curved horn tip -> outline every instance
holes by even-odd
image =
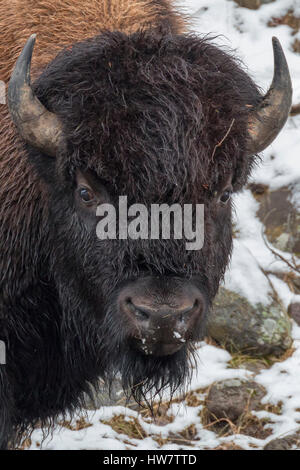
[[[281,49],[281,45],[279,40],[276,36],[272,36],[272,41],[273,47],[274,47],[280,46]]]
[[[21,63],[24,61],[26,63],[30,65],[31,63],[32,55],[34,47],[36,40],[36,33],[33,33],[28,39],[16,63],[16,67]]]
[[[31,35],[26,42],[24,47],[17,61],[22,57],[26,57],[30,55],[28,54],[32,54],[33,49],[36,41],[37,34],[35,33]]]
[[[31,56],[35,45],[37,34],[35,33],[33,33],[28,39],[23,50],[25,56],[26,52],[28,53],[29,56],[29,53],[31,58]]]
[[[247,152],[249,156],[263,151],[274,140],[281,130],[287,119],[290,111],[292,100],[292,85],[288,65],[282,48],[280,42],[277,37],[273,37],[272,40],[274,60],[274,68],[273,79],[270,87],[264,98],[252,112],[249,117],[248,126],[248,133],[249,139],[247,147]]]
[[[286,58],[283,49],[279,40],[279,39],[273,35],[272,40],[274,59],[274,71],[273,86],[276,81],[276,87],[287,88],[287,84],[291,94],[292,90],[292,85],[288,66]]]
[[[36,38],[36,34],[32,34],[27,41],[16,62],[8,87],[8,106],[12,119],[16,126],[20,134],[26,142],[42,151],[42,152],[51,156],[55,156],[62,144],[62,137],[63,131],[61,122],[57,115],[47,110],[34,93],[30,84],[30,77],[32,54]]]
[[[34,33],[30,35],[25,45],[25,48],[27,44],[30,43],[34,43],[36,40],[37,35],[38,34]]]
[[[274,36],[272,38],[272,45],[273,49],[274,61],[284,58],[285,59],[284,53],[280,42],[278,38]]]
[[[36,39],[36,34],[32,34],[27,41],[17,60],[13,69],[8,87],[8,95],[12,100],[15,93],[15,88],[21,86],[22,83],[27,83],[25,84],[30,85],[30,73],[32,56],[35,43]]]

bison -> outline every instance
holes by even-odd
[[[0,338],[6,349],[6,363],[0,365],[0,447],[13,446],[19,436],[38,422],[49,427],[59,414],[73,411],[82,405],[85,396],[101,377],[108,383],[119,373],[125,390],[129,390],[139,403],[168,386],[172,392],[189,376],[189,359],[193,353],[193,345],[203,337],[207,315],[229,260],[232,245],[230,196],[244,186],[259,154],[278,135],[288,116],[292,91],[288,67],[278,39],[273,39],[275,69],[272,85],[264,96],[233,54],[214,45],[213,40],[187,33],[187,18],[174,8],[170,0],[42,0],[2,0],[0,7],[0,79],[9,82],[6,105],[1,105],[0,136]],[[186,250],[185,239],[99,239],[96,233],[98,205],[105,203],[117,206],[119,196],[127,196],[128,204],[205,204],[204,243],[201,250]],[[35,36],[38,32],[37,45],[33,54]]]

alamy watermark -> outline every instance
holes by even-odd
[[[0,365],[6,364],[6,346],[4,342],[0,340]]]
[[[127,200],[127,196],[119,196],[118,212],[113,205],[108,203],[99,205],[95,214],[102,217],[97,225],[96,232],[99,239],[103,240],[112,239],[150,239],[154,240],[163,239],[186,239],[186,250],[199,250],[203,247],[204,239],[204,204],[184,204],[183,207],[179,204],[151,204],[150,213],[145,205],[141,204],[134,204],[128,207]]]

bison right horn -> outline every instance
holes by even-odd
[[[274,36],[272,39],[274,58],[274,73],[273,80],[268,92],[256,108],[252,110],[248,123],[248,143],[246,151],[249,156],[256,154],[264,150],[277,136],[283,127],[289,115],[292,101],[292,86],[288,66],[282,48],[278,39]]]
[[[31,35],[23,49],[17,61],[10,80],[8,88],[8,105],[12,119],[21,135],[27,143],[40,150],[44,153],[51,156],[55,156],[62,142],[62,125],[59,119],[55,114],[48,111],[35,95],[30,84],[30,73],[32,54],[36,38],[35,34]]]

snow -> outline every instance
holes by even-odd
[[[87,421],[92,425],[76,432],[64,427],[56,427],[53,436],[44,441],[42,448],[47,449],[176,449],[192,449],[184,443],[160,445],[153,437],[166,437],[171,433],[177,433],[194,424],[197,430],[197,441],[192,441],[195,449],[214,448],[221,443],[231,441],[245,449],[251,449],[253,445],[262,448],[270,440],[290,433],[299,428],[300,412],[300,328],[293,324],[294,351],[291,356],[256,375],[255,380],[266,388],[267,394],[262,402],[274,404],[282,403],[281,415],[265,411],[256,412],[257,417],[270,417],[271,436],[264,440],[242,435],[235,435],[221,438],[201,424],[200,412],[203,405],[193,407],[183,403],[173,403],[169,411],[174,417],[173,421],[162,426],[146,420],[137,412],[125,407],[104,407],[94,412],[87,411]],[[266,27],[272,17],[280,17],[293,7],[300,16],[300,0],[277,0],[254,11],[238,7],[233,0],[181,0],[180,4],[193,18],[193,29],[198,34],[216,36],[214,42],[225,48],[234,48],[254,79],[265,91],[271,83],[273,71],[272,36],[278,37],[284,49],[290,69],[294,91],[294,104],[300,103],[300,57],[292,51],[292,43],[300,34],[294,35],[288,26]],[[231,264],[225,278],[225,286],[247,297],[252,304],[259,303],[270,304],[271,286],[261,269],[286,270],[285,264],[274,256],[267,247],[262,236],[263,228],[256,215],[258,204],[249,190],[245,190],[233,198],[236,210],[235,223],[238,235],[235,239]],[[263,153],[262,164],[253,172],[252,181],[269,185],[272,190],[294,183],[293,203],[300,206],[300,116],[289,118],[287,125],[270,147]],[[202,342],[199,346],[196,364],[189,390],[202,390],[218,380],[255,377],[252,373],[243,369],[229,367],[231,356],[227,351]],[[143,439],[134,439],[113,430],[111,426],[102,423],[122,414],[129,419],[136,418],[144,430],[147,437]],[[271,281],[283,305],[287,307],[291,301],[300,300],[285,283],[274,276],[270,276]],[[33,432],[31,449],[39,449],[42,438],[41,429]],[[291,254],[279,252],[287,259],[291,261]]]

